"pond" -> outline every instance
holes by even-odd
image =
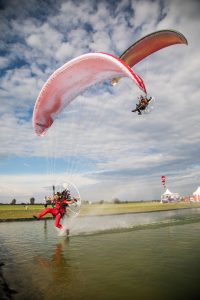
[[[110,216],[79,217],[67,222],[70,227],[70,237],[60,236],[54,227],[53,220],[0,223],[0,237],[1,241],[0,256],[1,260],[4,264],[1,268],[3,278],[10,289],[15,289],[16,293],[1,291],[0,299],[53,299],[88,299],[102,300],[141,299],[196,299],[199,294],[200,254],[199,248],[200,240],[200,209],[189,209],[150,213],[127,214]]]

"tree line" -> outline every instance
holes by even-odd
[[[28,204],[34,205],[35,203],[35,198],[33,197],[31,197],[29,201],[31,202]],[[15,198],[11,200],[13,201],[10,202],[11,205],[16,205],[17,201]],[[26,205],[28,203],[21,203],[22,205]]]

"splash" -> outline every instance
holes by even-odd
[[[141,229],[147,226],[168,226],[171,224],[178,224],[181,222],[193,221],[197,221],[197,215],[194,220],[194,216],[190,210],[190,212],[183,210],[176,211],[173,210],[169,211],[165,211],[141,213],[118,214],[112,215],[96,215],[80,216],[76,218],[70,217],[65,217],[63,221],[64,230],[69,229],[70,233],[69,236],[84,235],[88,235],[97,233],[114,232],[122,231],[124,230]],[[199,215],[198,220],[199,222]]]

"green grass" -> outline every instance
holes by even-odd
[[[158,211],[165,210],[178,209],[185,208],[200,207],[200,204],[190,203],[189,204],[181,202],[182,203],[170,203],[162,204],[158,202],[138,202],[140,203],[136,203],[106,204],[97,204],[87,205],[83,206],[81,213],[81,214],[85,215],[104,214],[102,215],[109,214],[130,213],[139,212],[143,212]]]
[[[82,205],[80,213],[80,216],[93,215],[100,215],[113,214],[128,213],[145,212],[156,211],[176,209],[189,208],[200,207],[200,203],[186,203],[182,202],[178,203],[170,203],[162,204],[158,202],[139,202],[135,203],[131,203],[111,204],[107,203],[101,204]],[[6,220],[23,219],[29,219],[38,214],[44,209],[44,206],[35,204],[36,205],[29,205],[25,206],[21,205],[0,205],[0,221]],[[49,213],[46,217],[50,217]]]
[[[40,213],[44,208],[44,206],[42,205],[27,205],[27,209],[26,210],[26,206],[20,205],[0,205],[0,220],[4,220],[19,219],[26,219],[33,218],[33,215],[36,215]]]

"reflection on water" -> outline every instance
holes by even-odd
[[[39,255],[35,256],[34,259],[35,264],[39,266],[41,271],[41,269],[45,269],[49,272],[47,273],[52,272],[52,277],[53,281],[57,282],[58,281],[62,281],[62,277],[64,273],[65,277],[67,275],[63,272],[65,269],[70,270],[70,266],[67,261],[67,260],[63,254],[64,249],[67,243],[67,239],[63,239],[63,241],[62,241],[55,246],[55,251],[51,257],[49,258]],[[68,277],[70,278],[70,273]]]
[[[199,292],[200,254],[199,247],[200,209],[169,212],[121,215],[104,218],[100,217],[80,218],[70,223],[71,229],[71,234],[70,238],[59,237],[52,221],[0,223],[0,232],[1,245],[0,252],[1,261],[4,262],[3,273],[10,287],[18,291],[12,299],[73,299],[117,300],[126,299],[173,299],[177,298],[188,299],[196,299]],[[96,231],[103,234],[90,234]],[[119,228],[127,230],[122,232]]]

